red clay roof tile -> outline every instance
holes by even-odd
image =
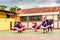
[[[48,12],[56,12],[60,11],[60,6],[56,7],[51,7],[39,8],[34,8],[28,9],[24,9],[18,13],[24,14],[33,13],[37,13]]]

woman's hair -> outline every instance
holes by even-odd
[[[43,24],[47,21],[43,21],[43,23],[41,24]]]
[[[17,22],[20,23],[22,22]]]
[[[35,24],[37,24],[36,22]]]

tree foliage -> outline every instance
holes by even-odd
[[[15,12],[16,10],[16,8],[12,7],[10,9],[11,12]]]
[[[6,10],[7,6],[3,5],[1,5],[0,8],[0,10]]]
[[[11,12],[15,12],[21,10],[21,8],[19,8],[11,7],[10,10]]]

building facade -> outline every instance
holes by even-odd
[[[20,11],[18,11],[20,18],[21,22],[22,20],[23,25],[24,25],[29,28],[31,28],[32,24],[32,20],[35,20],[33,21],[37,22],[38,25],[40,25],[44,19],[45,16],[47,20],[52,20],[54,25],[54,28],[60,28],[60,6],[56,6],[58,7],[51,7],[39,8],[34,8],[28,9],[24,9]]]
[[[10,30],[10,27],[14,26],[14,20],[15,22],[14,16],[15,18],[16,13],[7,11],[1,10],[0,11],[0,30]]]

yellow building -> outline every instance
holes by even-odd
[[[10,28],[14,26],[14,20],[15,22],[14,16],[15,18],[16,13],[7,11],[0,10],[0,30],[10,30]]]

